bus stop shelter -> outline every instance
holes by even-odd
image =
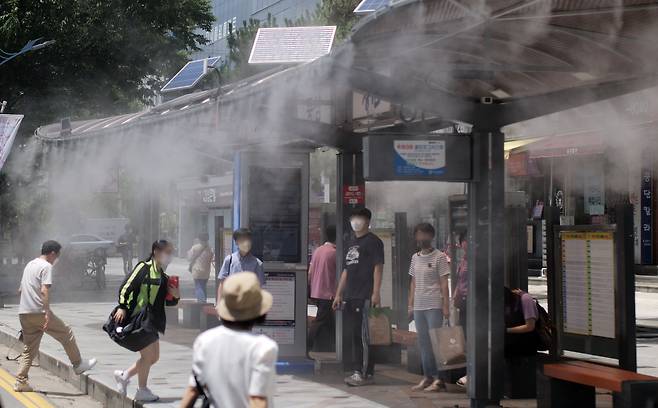
[[[339,149],[339,198],[345,185],[363,184],[362,137],[371,133],[356,130],[349,112],[352,89],[377,97],[413,112],[409,120],[387,126],[382,132],[425,133],[446,127],[446,123],[462,122],[472,125],[471,172],[468,179],[469,233],[468,362],[470,406],[481,407],[498,403],[502,397],[504,326],[502,292],[503,287],[504,159],[502,126],[632,92],[656,85],[655,57],[658,53],[658,0],[566,0],[562,1],[518,0],[461,1],[457,0],[402,0],[362,18],[348,39],[327,56],[299,66],[276,68],[243,81],[217,89],[190,95],[134,116],[110,118],[91,129],[74,129],[65,139],[84,133],[114,133],[127,137],[132,133],[167,132],[167,124],[184,122],[188,134],[194,126],[212,142],[219,156],[252,145],[306,148],[329,146]],[[332,118],[306,117],[298,109],[300,103],[310,107],[333,105]],[[345,220],[352,206],[338,201],[337,218]],[[40,137],[60,141],[61,135],[50,136],[46,127]],[[338,223],[338,237],[342,237],[346,223]]]
[[[511,1],[464,2],[452,0],[434,1],[404,1],[368,16],[357,26],[349,42],[336,51],[332,57],[332,72],[339,77],[344,76],[352,87],[445,119],[469,123],[473,126],[472,175],[469,185],[469,244],[468,351],[469,394],[472,407],[497,405],[502,397],[504,327],[502,298],[504,261],[500,243],[504,242],[504,159],[502,126],[654,86],[657,78],[652,60],[656,46],[651,41],[657,29],[658,2]],[[341,168],[344,182],[362,176],[350,152],[343,152]]]

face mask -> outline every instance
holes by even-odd
[[[365,225],[365,223],[363,220],[359,219],[354,219],[350,221],[351,226],[354,232],[360,232],[364,229]]]
[[[246,253],[250,252],[250,251],[252,247],[252,242],[250,241],[243,241],[238,244],[238,247],[241,252]]]
[[[418,247],[422,249],[428,249],[432,247],[432,240],[418,240],[417,243]]]
[[[171,263],[172,259],[172,255],[169,255],[165,254],[161,256],[159,261],[157,262],[164,268],[165,268]]]

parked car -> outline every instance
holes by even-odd
[[[72,236],[68,242],[64,244],[59,261],[54,268],[54,273],[64,277],[72,287],[81,287],[88,281],[95,282],[97,287],[101,289],[105,288],[106,283],[105,272],[108,254],[115,252],[115,243],[92,234],[77,234]]]
[[[90,234],[77,234],[72,236],[68,243],[65,245],[65,249],[73,255],[84,255],[95,252],[108,254],[114,251],[115,247],[115,243],[113,241],[104,239],[96,235]]]

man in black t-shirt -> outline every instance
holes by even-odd
[[[346,342],[343,355],[352,362],[354,373],[345,379],[346,384],[353,386],[361,386],[372,382],[374,373],[374,362],[370,359],[368,321],[368,314],[370,307],[380,306],[380,293],[384,260],[383,243],[377,236],[369,231],[371,212],[365,208],[354,210],[350,218],[350,222],[355,235],[345,243],[344,268],[341,275],[333,305],[334,310],[343,307],[343,327],[345,331]]]

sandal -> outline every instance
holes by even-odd
[[[463,377],[459,379],[456,383],[456,385],[461,386],[459,387],[466,388],[467,386],[467,376],[463,376]]]
[[[433,381],[428,387],[424,388],[423,392],[438,392],[447,391],[446,384],[441,380],[436,379],[438,380]]]
[[[425,389],[431,386],[433,380],[428,378],[423,378],[423,380],[418,384],[412,387],[412,391],[420,391]]]

